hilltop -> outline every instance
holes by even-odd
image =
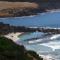
[[[60,9],[60,0],[1,0],[3,1],[0,0],[0,17],[15,17],[26,16],[33,15],[37,15],[38,13],[47,12],[47,10],[58,9]]]
[[[0,1],[0,17],[13,17],[24,16],[33,15],[37,14],[36,10],[38,10],[38,4],[36,3],[24,2],[12,2],[4,1]]]

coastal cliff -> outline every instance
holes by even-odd
[[[42,60],[44,59],[38,56],[40,55],[36,55],[38,54],[33,51],[27,51],[24,46],[15,44],[13,41],[4,37],[1,37],[0,35],[0,60]]]
[[[0,17],[16,17],[23,16],[36,15],[37,13],[38,8],[38,4],[36,3],[24,2],[6,2],[8,1],[4,2],[0,1]]]
[[[37,15],[37,13],[41,12],[45,9],[40,9],[38,4],[37,3],[27,2],[11,2],[5,1],[7,2],[3,1],[0,1],[0,17],[15,17],[26,16],[33,15]]]
[[[56,9],[60,9],[60,1],[58,0],[52,0],[54,1],[50,0],[4,0],[2,1],[0,0],[0,17],[18,17],[23,16],[36,15],[39,13],[46,12],[48,10]]]
[[[59,9],[60,8],[60,4],[59,0],[52,0],[54,1],[50,0],[49,1],[47,0],[4,0],[2,1],[0,0],[0,17],[18,17],[23,16],[36,15],[39,13],[46,12],[48,10],[55,9]]]
[[[24,16],[37,15],[38,13],[45,12],[45,9],[41,8],[39,8],[39,4],[34,2],[12,2],[4,1],[0,1],[0,17],[17,17]]]

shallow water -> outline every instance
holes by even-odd
[[[60,57],[60,34],[56,34],[56,35],[47,35],[45,33],[42,33],[39,35],[40,32],[32,32],[31,34],[32,34],[31,36],[30,34],[23,35],[22,37],[20,36],[20,40],[18,40],[18,42],[21,42],[17,44],[19,44],[22,43],[25,46],[27,50],[28,49],[28,50],[33,50],[33,51],[36,51],[39,54],[41,55],[47,56],[47,55],[50,56],[56,60],[58,59],[60,60],[59,56]],[[37,36],[40,36],[36,39]],[[35,39],[32,39],[32,38],[35,38]],[[57,54],[57,57],[56,57],[56,54]],[[35,34],[35,33],[37,33]],[[28,35],[26,36],[26,35]],[[35,35],[33,36],[33,35]],[[34,37],[34,36],[36,36]],[[41,37],[39,38],[39,37]],[[24,39],[26,39],[24,40]],[[36,35],[37,34],[37,35]],[[25,36],[25,37],[24,36]],[[31,37],[32,36],[32,37]],[[28,38],[29,37],[29,38]]]

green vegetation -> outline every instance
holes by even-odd
[[[43,60],[43,58],[39,57],[35,52],[31,51],[27,51],[24,47],[25,46],[21,46],[16,44],[11,40],[4,37],[0,37],[0,60]]]

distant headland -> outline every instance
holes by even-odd
[[[14,32],[14,33],[19,32],[37,32],[35,31],[42,32],[52,34],[60,34],[60,28],[56,29],[58,28],[54,28],[42,27],[31,27],[19,26],[14,26],[7,24],[3,24],[5,23],[0,22],[0,35],[4,35]]]
[[[0,17],[19,17],[24,16],[37,15],[38,13],[47,12],[47,10],[58,9],[60,9],[60,5],[59,7],[60,3],[59,5],[59,0],[52,0],[54,1],[50,0],[4,0],[2,1],[0,0]]]
[[[41,8],[42,9],[40,9],[38,4],[33,2],[12,2],[4,1],[0,1],[0,17],[17,17],[24,16],[37,15],[37,13],[44,11],[45,11],[45,10]]]

